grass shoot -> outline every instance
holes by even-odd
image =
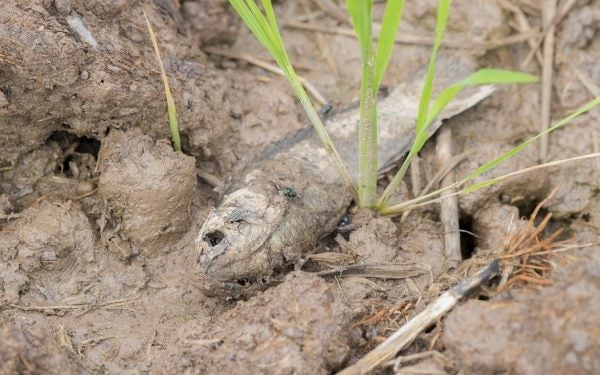
[[[451,0],[438,0],[435,36],[418,110],[414,143],[399,170],[380,197],[376,199],[378,171],[377,146],[377,111],[376,104],[377,92],[390,60],[404,6],[404,0],[387,0],[377,47],[373,47],[372,16],[373,0],[347,0],[347,8],[361,49],[361,72],[359,138],[359,181],[356,187],[318,115],[299,81],[288,56],[276,22],[271,0],[261,0],[264,15],[254,0],[229,0],[239,15],[259,41],[270,53],[283,71],[308,115],[310,120],[342,178],[357,199],[359,207],[369,207],[384,215],[394,215],[415,207],[436,201],[441,193],[451,188],[460,188],[458,195],[488,186],[509,175],[470,185],[475,178],[491,170],[509,158],[515,155],[537,139],[559,128],[600,103],[600,98],[591,101],[546,130],[526,141],[508,152],[476,169],[464,179],[449,186],[409,201],[394,205],[388,205],[388,198],[400,185],[413,159],[424,146],[429,136],[429,127],[448,104],[466,87],[479,85],[516,83],[521,84],[537,82],[537,77],[525,73],[496,69],[481,69],[458,82],[442,90],[432,104],[436,57],[442,42],[450,10]],[[537,167],[552,166],[548,164]]]
[[[161,57],[156,37],[148,18],[144,11],[144,16],[147,24],[154,50],[156,56],[159,64],[165,92],[167,104],[168,119],[173,145],[175,151],[181,151],[181,144],[178,123],[175,104],[171,92],[167,77]]]
[[[377,108],[376,103],[378,90],[385,72],[389,63],[404,5],[404,0],[387,0],[380,36],[375,54],[373,51],[372,22],[372,1],[356,0],[348,0],[347,5],[354,29],[358,37],[361,51],[361,63],[362,69],[360,95],[359,146],[359,163],[358,204],[362,207],[373,207],[375,202],[378,176],[378,143],[377,120]]]

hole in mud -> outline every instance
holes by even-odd
[[[511,203],[518,208],[519,212],[519,217],[522,218],[529,218],[531,214],[532,214],[539,202],[537,199],[533,199],[525,200],[527,199],[522,199],[517,202]]]
[[[62,162],[57,167],[57,172],[61,172],[68,177],[75,177],[79,176],[79,170],[85,159],[89,165],[90,161],[90,154],[93,159],[90,163],[94,164],[97,159],[100,148],[100,141],[93,138],[83,136],[79,137],[74,134],[64,130],[53,132],[47,139],[46,144],[53,144],[58,146],[62,152]],[[73,165],[76,170],[71,171]],[[69,126],[63,123],[64,128]],[[87,159],[82,156],[87,154]]]
[[[46,143],[54,142],[58,144],[61,149],[65,152],[72,148],[74,152],[91,155],[96,159],[99,152],[101,143],[96,139],[83,136],[81,137],[66,131],[55,131],[47,139]]]
[[[0,87],[0,91],[4,94],[6,98],[9,98],[12,94],[12,90],[10,86],[6,85]]]
[[[222,232],[218,231],[214,231],[209,233],[204,236],[203,240],[208,244],[211,246],[215,246],[219,244],[224,238],[224,236]]]
[[[470,259],[474,254],[477,243],[476,242],[476,238],[472,231],[473,222],[473,218],[470,216],[464,216],[459,220],[460,236],[461,254],[462,260]]]
[[[544,228],[541,234],[541,238],[549,236],[556,231],[560,229],[562,232],[556,239],[556,241],[565,240],[569,239],[573,234],[571,228],[570,229],[571,220],[567,219],[557,219],[552,217]],[[528,200],[524,199],[515,204],[519,211],[519,217],[524,220],[529,220],[535,209],[541,201],[537,199],[532,198]],[[541,207],[534,220],[534,224],[536,228],[551,211]],[[581,218],[585,221],[585,213]]]

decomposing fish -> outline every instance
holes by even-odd
[[[209,214],[198,235],[196,242],[200,254],[199,263],[204,276],[212,282],[236,286],[265,281],[276,272],[299,261],[303,252],[312,249],[319,240],[334,231],[354,198],[339,176],[312,128],[307,129],[285,139],[266,151],[226,184],[221,201]],[[378,104],[379,148],[379,161],[380,171],[396,164],[408,151],[414,139],[416,117],[425,71],[422,69],[409,80],[401,84]],[[357,125],[359,120],[358,108],[333,115],[327,122],[326,126],[340,154],[348,166],[351,173],[358,173]],[[442,121],[463,112],[494,92],[493,86],[482,86],[464,91],[448,106],[431,126],[431,134],[439,127]],[[473,62],[454,56],[443,56],[438,59],[436,85],[445,87],[462,79],[472,72]]]

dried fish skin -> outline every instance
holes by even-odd
[[[324,154],[324,150],[316,144],[316,139],[308,139],[262,160],[245,174],[243,178],[230,186],[220,205],[210,213],[201,230],[197,240],[202,271],[213,280],[228,281],[270,276],[274,271],[298,261],[303,250],[314,245],[323,235],[334,231],[352,200],[351,195]],[[290,196],[285,192],[285,188],[292,188],[296,196]]]
[[[207,280],[217,283],[243,284],[247,282],[266,280],[272,275],[297,262],[304,251],[313,248],[318,241],[335,230],[352,200],[352,196],[341,180],[314,132],[305,131],[285,139],[247,166],[243,172],[233,178],[225,187],[222,201],[208,216],[195,242],[200,253],[199,266]],[[379,160],[380,172],[396,164],[408,151],[414,139],[416,117],[425,69],[421,69],[412,79],[400,85],[378,104],[379,148]],[[359,120],[358,108],[335,115],[326,125],[340,154],[347,164],[351,173],[358,173],[357,127]],[[472,107],[495,91],[493,86],[483,86],[465,90],[445,109],[430,127],[430,136],[441,124],[442,120],[452,117]],[[436,81],[441,88],[461,80],[474,71],[474,63],[464,58],[446,55],[438,60],[437,69],[440,74]]]

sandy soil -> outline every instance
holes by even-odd
[[[500,253],[511,225],[523,228],[534,207],[558,186],[558,191],[542,208],[553,215],[543,236],[560,227],[569,249],[548,256],[542,283],[517,282],[499,292],[497,279],[418,338],[400,356],[431,350],[440,354],[378,370],[381,374],[407,371],[538,374],[557,373],[591,374],[600,372],[599,306],[600,296],[600,192],[599,164],[594,159],[521,176],[459,198],[463,263],[455,270],[448,270],[444,250],[444,231],[437,204],[412,211],[405,219],[381,217],[350,209],[354,230],[332,234],[315,249],[306,249],[303,266],[284,270],[273,280],[237,296],[206,292],[209,284],[199,268],[195,239],[208,213],[219,201],[221,184],[279,140],[306,126],[305,116],[284,79],[243,61],[206,52],[216,49],[269,59],[224,0],[183,0],[179,9],[173,0],[134,1],[10,0],[0,2],[0,373],[113,374],[216,373],[310,374],[335,372],[354,362],[448,288]],[[359,92],[358,44],[354,38],[340,34],[300,30],[292,25],[301,21],[327,28],[349,28],[347,22],[307,1],[277,3],[289,52],[298,69],[338,111],[352,104]],[[540,84],[502,87],[488,99],[442,125],[452,130],[453,153],[468,155],[454,170],[457,179],[540,130]],[[600,0],[577,1],[557,27],[551,118],[559,119],[591,98],[600,81]],[[530,49],[526,41],[498,47],[495,43],[520,32],[518,17],[499,1],[455,1],[446,39],[458,45],[444,51],[476,57],[479,65],[523,70],[540,75],[542,70],[535,57],[525,69],[520,67]],[[597,151],[600,112],[595,110],[549,136],[549,161]],[[157,33],[179,113],[184,153],[174,153],[169,144],[164,93],[143,17],[144,8]],[[351,264],[412,264],[412,272],[400,279],[386,279],[357,276],[343,278],[317,277],[315,271]],[[383,84],[394,87],[427,61],[430,47],[422,44],[400,44]],[[407,4],[401,32],[430,36],[435,22],[435,0]],[[411,196],[418,185],[425,186],[440,168],[433,139],[420,154],[420,175],[408,180],[395,198]],[[485,177],[496,176],[539,163],[536,144]],[[514,1],[531,27],[539,29],[542,17],[534,2]]]

